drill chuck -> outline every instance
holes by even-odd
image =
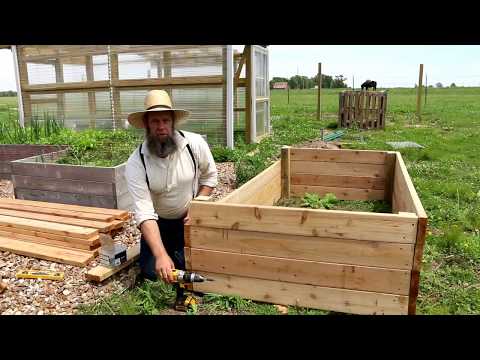
[[[210,281],[212,280],[208,279],[201,275],[194,272],[190,272],[181,270],[173,270],[172,274],[174,278],[175,282],[182,283],[190,283],[199,282]]]

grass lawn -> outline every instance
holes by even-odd
[[[386,141],[413,141],[423,145],[425,149],[400,149],[408,170],[429,218],[417,306],[417,314],[480,314],[480,88],[444,88],[440,89],[428,89],[427,103],[423,110],[422,120],[418,121],[415,116],[416,102],[415,89],[388,89],[388,109],[386,130],[373,131],[348,131],[342,139],[348,148],[363,149],[394,150],[387,145]],[[238,163],[244,168],[242,176],[247,180],[267,166],[279,155],[279,144],[293,144],[318,137],[320,128],[336,122],[337,118],[339,90],[331,89],[322,92],[322,122],[316,122],[316,92],[312,90],[302,90],[290,91],[290,103],[287,104],[287,91],[273,90],[271,96],[271,114],[275,134],[255,147],[260,148],[258,162],[254,159],[246,164],[240,155]],[[172,293],[163,284],[145,283],[116,297],[99,301],[97,305],[81,309],[87,313],[136,313],[141,314],[162,313],[171,299]],[[274,314],[279,312],[273,305],[258,303],[236,297],[209,296],[205,304],[199,306],[198,313],[229,313]],[[289,307],[289,314],[325,314],[330,312]]]

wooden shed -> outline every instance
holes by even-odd
[[[268,77],[268,51],[266,46],[246,45],[242,53],[235,53],[231,45],[15,45],[11,46],[14,58],[19,104],[19,120],[22,125],[29,123],[34,117],[41,120],[45,113],[52,115],[67,127],[79,130],[88,128],[117,129],[128,127],[127,113],[142,109],[145,94],[152,89],[163,89],[169,92],[175,105],[191,110],[191,119],[182,129],[206,135],[208,143],[233,147],[234,131],[245,132],[246,142],[254,142],[269,132],[270,126],[270,107]]]

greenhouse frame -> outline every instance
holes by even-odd
[[[62,122],[66,127],[78,130],[91,128],[116,130],[130,127],[127,121],[127,113],[142,110],[146,92],[153,89],[164,89],[171,95],[174,106],[191,111],[190,119],[181,129],[196,132],[205,136],[210,145],[221,145],[234,148],[234,136],[242,136],[247,143],[256,142],[270,133],[270,96],[268,66],[269,59],[267,46],[245,45],[242,53],[234,51],[232,45],[12,45],[18,95],[19,122],[23,127],[34,119],[42,119],[49,115]]]

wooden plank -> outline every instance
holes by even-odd
[[[101,195],[112,196],[114,189],[114,184],[111,182],[108,183],[83,180],[74,180],[70,179],[66,180],[58,179],[54,179],[43,177],[33,176],[13,175],[12,178],[16,187],[20,188],[53,191],[58,191],[70,193],[94,195]]]
[[[290,170],[290,163],[291,159],[290,155],[291,149],[287,146],[281,148],[281,198],[290,198],[291,175]]]
[[[72,242],[55,240],[47,238],[28,235],[13,231],[3,231],[1,226],[0,231],[0,236],[3,237],[15,239],[30,242],[38,243],[55,246],[59,246],[61,247],[79,249],[84,250],[91,251],[97,248],[99,246],[92,246],[88,244],[81,244]]]
[[[303,209],[266,206],[244,205],[217,203],[205,203],[192,200],[190,210],[191,224],[198,226],[220,228],[236,230],[241,230],[309,236],[319,236],[346,239],[381,241],[405,243],[415,243],[417,229],[417,217],[413,215],[401,215],[316,209]]]
[[[13,217],[38,220],[55,223],[62,224],[74,225],[87,228],[97,229],[101,232],[107,232],[114,229],[120,227],[118,221],[107,222],[103,222],[73,218],[60,216],[35,213],[30,212],[13,210],[5,209],[0,209],[0,215],[4,215]]]
[[[79,238],[75,237],[56,234],[49,233],[45,232],[28,230],[19,228],[11,227],[0,225],[0,231],[14,232],[15,233],[38,237],[51,239],[56,241],[67,242],[80,245],[83,247],[87,247],[91,248],[100,245],[99,235],[98,234],[86,239],[84,238]]]
[[[401,154],[397,152],[395,167],[394,183],[393,188],[394,199],[392,211],[395,212],[412,212],[417,214],[419,218],[427,218],[427,215],[422,205],[406,167]]]
[[[117,267],[112,268],[100,265],[93,268],[89,270],[86,274],[86,279],[90,281],[101,282],[111,276],[120,271],[134,262],[139,258],[140,252],[140,243],[138,243],[127,250],[127,261]]]
[[[72,90],[83,90],[88,89],[105,89],[109,87],[109,81],[101,80],[97,81],[90,81],[76,82],[62,83],[42,84],[28,85],[24,83],[22,87],[24,91],[32,93],[33,92],[53,91]]]
[[[37,206],[33,206],[17,204],[7,204],[1,201],[0,202],[0,209],[7,209],[14,210],[25,211],[33,213],[41,213],[74,218],[89,220],[101,221],[108,222],[113,220],[116,218],[112,215],[95,214],[83,212],[64,210],[48,208],[45,208]]]
[[[331,187],[320,186],[298,185],[291,185],[291,194],[297,196],[302,196],[306,193],[315,193],[321,196],[323,196],[328,193],[333,193],[338,199],[343,200],[384,200],[384,190],[362,189],[351,188]]]
[[[84,267],[93,259],[93,255],[80,251],[41,244],[35,244],[28,242],[0,237],[0,250],[4,251],[8,251],[19,255],[38,258],[51,261],[68,264],[70,265]]]
[[[54,180],[54,179],[73,180],[82,181],[84,180],[88,181],[114,183],[115,173],[114,168],[100,167],[93,167],[73,165],[46,163],[37,163],[35,158],[31,158],[18,161],[12,162],[12,174],[19,175],[42,177]]]
[[[11,228],[12,227],[34,231],[38,231],[70,236],[80,238],[88,239],[98,234],[98,230],[96,229],[64,224],[55,223],[43,221],[0,215],[0,225]]]
[[[224,198],[218,201],[220,203],[238,203],[247,204],[268,205],[272,205],[281,197],[280,180],[280,174],[281,166],[280,161],[276,161],[275,163],[231,193]]]
[[[114,216],[117,219],[128,216],[128,211],[122,210],[103,208],[74,205],[52,203],[46,202],[25,200],[15,199],[0,199],[0,203],[13,204],[17,204],[33,206],[37,206],[47,208],[81,212],[99,214],[105,214]]]
[[[390,268],[410,270],[412,266],[412,260],[414,252],[414,244],[406,244],[378,241],[346,240],[334,238],[289,235],[273,233],[229,230],[191,226],[185,226],[185,246],[199,248],[247,254],[280,257],[303,260]]]
[[[415,246],[415,252],[414,254],[410,288],[409,305],[409,314],[414,315],[416,312],[416,302],[418,297],[420,276],[424,246],[425,242],[427,223],[427,218],[419,218],[418,228],[417,235],[417,240]]]
[[[346,289],[369,291],[393,294],[408,295],[410,282],[410,271],[393,269],[310,261],[266,256],[262,256],[191,248],[190,259],[193,271],[218,273],[286,282]]]
[[[355,177],[349,176],[320,175],[304,174],[292,174],[291,179],[291,185],[306,185],[323,186],[338,187],[349,188],[366,189],[383,190],[385,186],[385,179],[375,177],[359,176]]]
[[[291,167],[290,169],[292,174],[304,173],[306,174],[323,175],[346,176],[363,176],[383,178],[385,177],[385,170],[384,165],[376,164],[366,164],[344,163],[317,161],[291,161]]]
[[[393,200],[393,186],[394,182],[395,170],[396,154],[394,153],[389,153],[386,155],[385,168],[385,200],[392,204]]]
[[[337,150],[331,149],[299,148],[291,148],[291,161],[311,161],[334,162],[364,164],[379,164],[381,165],[385,163],[385,159],[388,152],[369,150],[357,150],[339,149]]]
[[[112,80],[112,85],[117,88],[132,87],[141,87],[160,86],[164,87],[177,86],[220,86],[224,84],[224,80],[223,76],[215,75],[210,76],[197,76],[175,77],[168,77],[157,79],[152,78],[150,79],[140,79],[118,80]]]
[[[193,287],[196,292],[213,293],[229,295],[235,295],[258,301],[286,305],[294,305],[302,307],[314,308],[339,312],[363,314],[407,314],[407,307],[408,297],[400,295],[395,295],[362,291],[332,288],[309,285],[289,283],[214,273],[204,273],[204,275],[214,280],[202,283],[196,283]]]

